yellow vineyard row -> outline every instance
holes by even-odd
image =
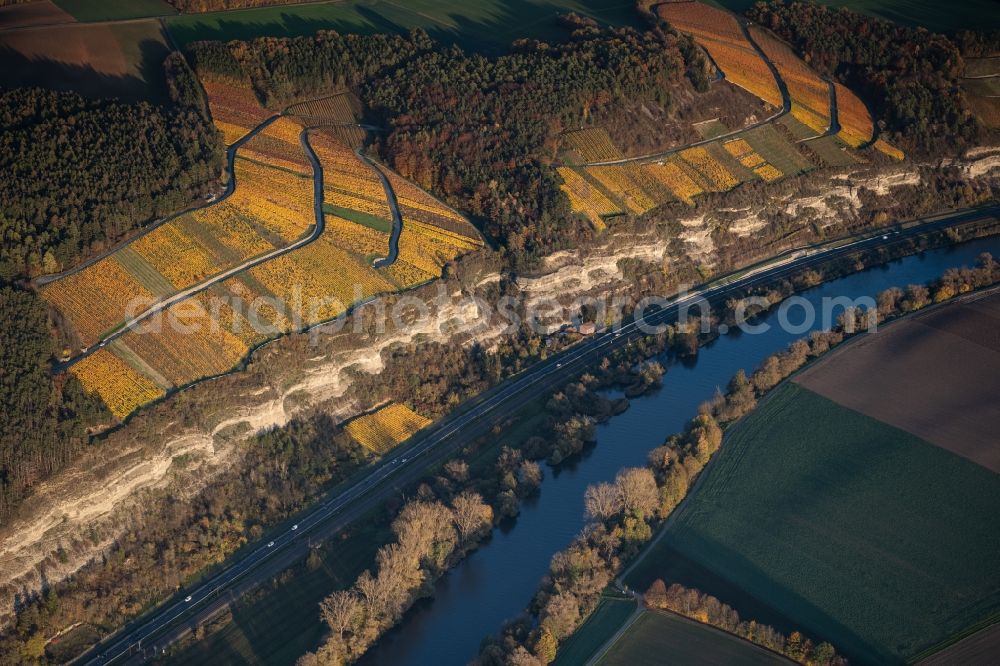
[[[392,403],[370,414],[353,419],[345,427],[346,432],[359,443],[377,454],[383,454],[395,447],[432,422],[402,404]]]

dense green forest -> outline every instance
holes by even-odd
[[[74,93],[27,88],[0,91],[0,162],[5,176],[0,181],[0,382],[0,519],[4,520],[35,483],[62,467],[89,438],[88,429],[113,419],[97,398],[86,395],[75,378],[66,374],[53,377],[50,372],[54,344],[46,307],[37,294],[16,284],[29,275],[73,266],[89,254],[153,219],[190,204],[218,180],[224,155],[215,129],[211,126],[196,79],[180,55],[169,57],[165,65],[173,105],[166,107],[86,99]]]
[[[201,99],[195,79],[181,57],[174,56],[165,65],[175,104],[163,108],[143,102],[132,104],[107,99],[91,100],[74,93],[32,88],[0,89],[0,166],[5,176],[0,182],[0,282],[27,275],[51,273],[70,266],[149,221],[187,205],[203,195],[221,175],[224,154],[216,133],[196,100]]]
[[[772,1],[758,3],[748,13],[749,19],[767,27],[787,41],[821,73],[833,76],[860,94],[871,106],[876,120],[893,140],[908,150],[926,153],[970,142],[980,131],[958,83],[965,66],[958,47],[946,36],[849,11],[812,3]]]

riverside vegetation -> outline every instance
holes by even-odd
[[[354,84],[368,106],[368,119],[382,123],[390,130],[371,147],[386,163],[470,215],[498,249],[481,261],[505,268],[531,268],[552,250],[596,244],[596,233],[574,213],[550,162],[556,136],[597,112],[610,113],[641,99],[665,101],[665,90],[683,95],[704,86],[704,64],[690,39],[661,24],[649,32],[601,29],[589,20],[570,17],[571,38],[563,45],[519,42],[506,57],[491,58],[438,47],[419,31],[396,41],[375,37],[346,39],[330,33],[294,40],[259,40],[228,47],[217,44],[192,47],[195,61],[208,65],[212,51],[231,64],[233,57],[263,100],[283,104]],[[7,637],[13,653],[83,616],[108,629],[161,596],[171,586],[140,588],[143,573],[160,555],[140,554],[139,544],[158,554],[176,534],[191,532],[184,545],[195,555],[165,579],[182,580],[316,495],[316,489],[275,471],[255,477],[254,498],[274,491],[280,502],[263,499],[260,517],[233,509],[243,497],[235,493],[230,504],[195,501],[189,511],[178,510],[157,525],[137,525],[108,558],[96,561],[72,583],[23,599],[23,621]],[[0,295],[4,321],[28,321],[3,348],[3,366],[17,368],[3,388],[4,441],[23,444],[2,448],[0,516],[9,516],[32,487],[63,466],[90,443],[107,442],[92,435],[115,423],[107,407],[84,393],[73,375],[50,378],[51,360],[63,347],[50,341],[49,329],[59,329],[59,318],[20,283],[5,287]],[[223,143],[204,118],[205,102],[181,59],[172,58],[175,109],[169,113],[147,105],[123,109],[108,100],[83,103],[71,95],[55,106],[72,111],[111,108],[141,117],[134,135],[153,135],[158,166],[147,169],[149,157],[120,149],[126,172],[155,182],[136,182],[136,191],[160,193],[167,209],[180,207],[217,188]],[[361,379],[358,386],[379,386],[377,394],[409,403],[419,413],[432,418],[506,375],[506,364],[520,369],[547,353],[540,337],[522,331],[491,354],[430,346],[396,353],[382,377]],[[866,192],[863,216],[831,229],[798,224],[791,215],[776,214],[765,231],[743,239],[720,229],[718,271],[767,254],[781,243],[811,240],[953,205],[974,205],[996,197],[995,185],[967,181],[945,169],[889,206]],[[106,230],[91,229],[72,242],[16,226],[26,243],[5,266],[8,282],[76,264],[148,219],[131,217],[126,195],[116,192],[104,218],[114,223]],[[335,456],[304,473],[304,477],[332,484],[365,458],[359,448],[335,428],[318,435],[329,423],[309,413],[287,429],[253,438],[248,447],[272,437],[280,459],[306,460],[332,450]],[[34,92],[5,96],[24,129],[11,136],[65,134],[92,153],[98,140],[58,114],[31,113]],[[903,51],[893,63],[873,62],[873,69],[905,62],[906,108],[924,105],[942,90],[939,82],[919,74],[936,63],[936,48],[928,53]],[[699,205],[711,209],[761,200],[766,186],[779,194],[829,177],[826,173],[769,184],[758,182],[700,198]],[[645,289],[664,288],[699,276],[694,262],[679,259],[668,274],[630,263],[626,273]],[[651,228],[676,230],[677,210],[668,205],[642,216],[627,214],[619,222],[624,233]],[[934,131],[946,132],[957,122],[964,142],[982,137],[959,97]],[[96,206],[89,194],[95,177],[63,179],[67,202],[85,201],[84,212]],[[899,129],[899,144],[916,154],[950,154],[953,150]],[[15,171],[17,179],[5,179],[3,196],[17,198],[36,178],[35,172]],[[154,437],[161,415],[151,415],[117,436]],[[195,423],[200,398],[177,402],[180,420]],[[124,588],[89,606],[87,588],[109,590],[113,579]],[[871,81],[872,95],[888,94],[891,77]],[[415,380],[406,363],[425,363],[427,381]],[[24,215],[41,221],[50,211],[45,205]],[[238,463],[254,469],[265,462],[248,455]],[[58,213],[81,226],[83,212]],[[332,68],[349,72],[345,80],[329,80]],[[230,493],[229,476],[210,492]],[[889,122],[891,111],[875,110],[876,120]],[[514,287],[505,279],[492,296]],[[537,80],[538,89],[515,82]],[[72,222],[64,238],[74,239]]]
[[[547,664],[555,658],[555,645],[567,638],[596,607],[602,591],[653,536],[653,531],[684,500],[700,473],[722,444],[724,429],[752,411],[765,394],[808,362],[830,351],[845,339],[868,330],[869,326],[951,299],[958,294],[996,284],[1000,279],[1000,263],[985,254],[975,268],[949,270],[940,278],[926,285],[909,285],[906,290],[892,289],[878,295],[878,307],[869,312],[860,309],[846,313],[838,327],[792,343],[787,350],[770,356],[749,377],[740,371],[730,382],[725,394],[717,394],[690,422],[685,431],[669,438],[662,446],[650,451],[648,467],[621,470],[614,484],[600,484],[586,490],[586,510],[591,522],[566,550],[554,555],[549,573],[531,603],[528,616],[505,627],[500,635],[485,641],[479,656],[479,664]],[[799,635],[785,637],[767,628],[751,634],[731,609],[698,593],[675,588],[670,594],[656,586],[651,604],[672,607],[676,601],[692,609],[683,613],[728,631],[743,635],[802,663],[839,663],[830,645],[813,646]],[[711,607],[712,612],[698,613],[697,606]]]

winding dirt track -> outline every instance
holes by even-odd
[[[281,256],[309,244],[321,236],[325,228],[325,219],[323,209],[323,175],[322,166],[308,141],[308,129],[303,129],[300,135],[300,142],[313,167],[315,224],[310,234],[288,245],[258,256],[200,282],[159,301],[137,315],[126,321],[117,329],[84,352],[70,360],[53,366],[53,373],[62,372],[112,341],[122,336],[138,324],[176,303],[207,289],[212,286],[241,272]],[[221,202],[233,192],[236,186],[234,167],[236,149],[250,139],[280,116],[274,115],[231,146],[228,152],[230,177],[226,192],[216,203]]]

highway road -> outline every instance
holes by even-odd
[[[890,229],[833,246],[806,247],[788,251],[772,261],[716,281],[662,306],[651,308],[618,328],[595,336],[528,369],[460,406],[455,413],[433,424],[395,451],[396,458],[383,460],[369,468],[369,472],[351,486],[332,493],[302,512],[293,526],[287,524],[237,554],[223,569],[159,606],[82,655],[76,662],[89,665],[139,662],[159,652],[190,629],[215,615],[247,592],[303,557],[312,543],[333,535],[421,477],[427,468],[442,461],[472,439],[488,432],[492,426],[516,414],[522,407],[574,377],[616,347],[621,347],[675,318],[682,307],[704,299],[712,301],[860,251],[886,247],[920,234],[1000,215],[1000,204],[979,209],[956,212],[902,228]]]

